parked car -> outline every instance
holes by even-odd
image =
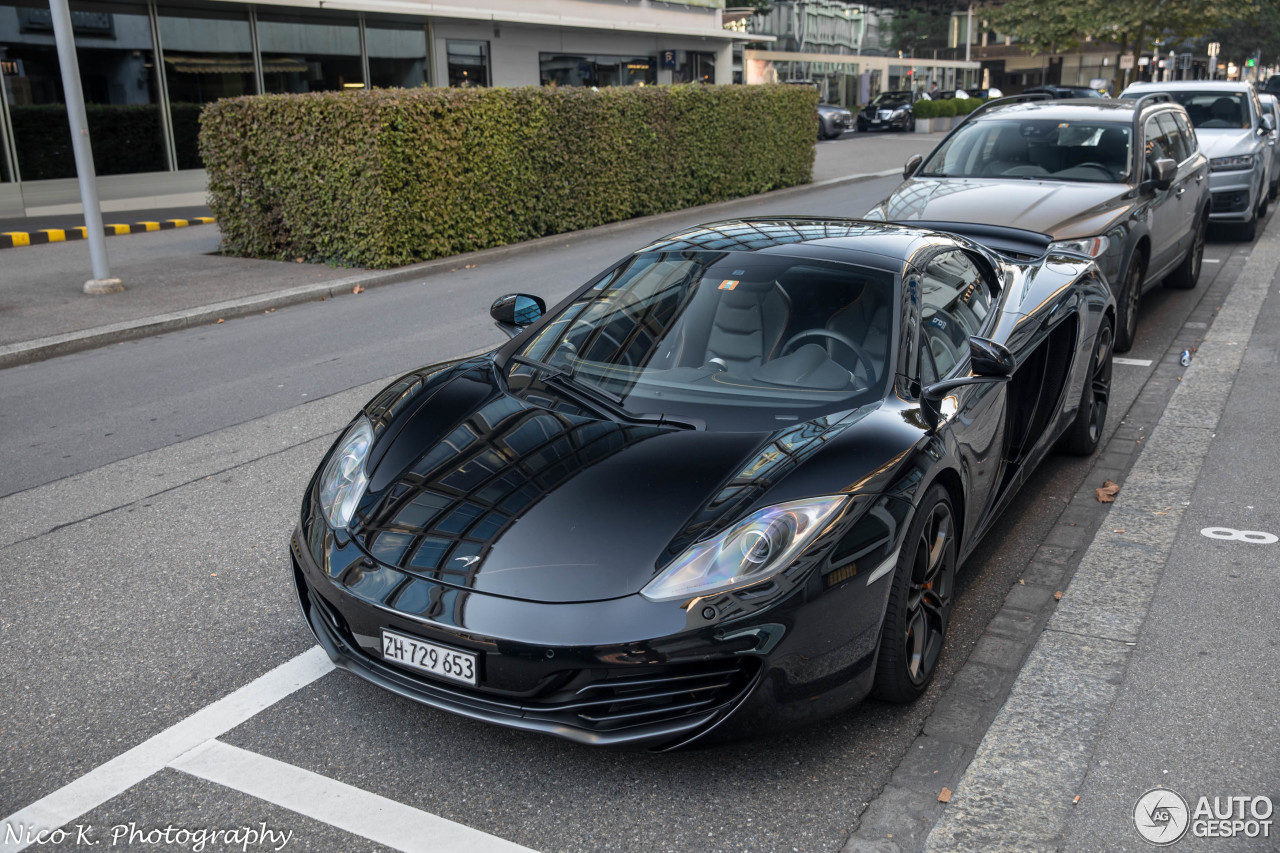
[[[1035,86],[1025,89],[1022,94],[1041,93],[1049,94],[1056,98],[1068,99],[1073,98],[1104,98],[1108,96],[1098,90],[1088,87],[1076,86],[1041,85],[1043,86]]]
[[[1263,116],[1257,94],[1250,82],[1202,81],[1136,83],[1126,89],[1120,97],[1129,98],[1155,93],[1165,93],[1185,108],[1192,122],[1201,148],[1210,159],[1212,204],[1211,220],[1236,226],[1239,237],[1245,240],[1255,239],[1258,219],[1267,212],[1271,179],[1270,119]]]
[[[1265,93],[1260,96],[1260,102],[1263,108],[1264,114],[1270,116],[1272,126],[1269,143],[1272,152],[1271,175],[1269,194],[1270,200],[1275,200],[1280,193],[1280,98],[1273,94]]]
[[[908,90],[881,92],[865,107],[858,113],[856,121],[858,131],[881,130],[915,131],[914,103],[920,99],[930,99],[926,96]]]
[[[513,339],[487,355],[424,367],[399,378],[365,405],[326,455],[305,493],[290,551],[301,608],[320,644],[338,666],[395,693],[453,714],[588,744],[673,748],[704,737],[800,723],[842,710],[869,693],[900,703],[920,696],[936,670],[954,601],[956,572],[1051,449],[1092,454],[1105,425],[1111,382],[1114,301],[1094,262],[1074,254],[1025,265],[959,236],[856,220],[755,218],[694,227],[647,245],[581,287],[549,312],[535,295],[513,294],[495,301],[490,314]]]
[[[1119,305],[1115,348],[1122,353],[1134,345],[1140,294],[1163,278],[1170,287],[1192,288],[1199,279],[1209,212],[1208,161],[1199,150],[1185,110],[1167,100],[1020,100],[1023,95],[985,105],[957,127],[926,158],[910,157],[904,169],[904,182],[866,215],[870,219],[914,223],[975,236],[986,225],[1007,225],[1026,230],[1027,238],[1018,250],[1029,258],[1060,252],[1081,253],[1096,260],[1114,291]]]
[[[1263,87],[1262,91],[1266,93],[1276,95],[1280,98],[1280,74],[1275,74],[1270,76]]]
[[[818,133],[819,139],[832,139],[837,137],[854,126],[854,119],[851,111],[838,105],[818,104],[817,111],[819,126]]]

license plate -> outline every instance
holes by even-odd
[[[383,629],[382,634],[382,651],[384,658],[447,679],[471,685],[477,685],[477,658],[475,654],[452,649]]]

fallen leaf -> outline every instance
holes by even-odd
[[[1019,580],[1019,584],[1021,585],[1025,585],[1025,580],[1020,578]]]
[[[1109,480],[1105,480],[1103,486],[1095,489],[1095,494],[1099,502],[1106,503],[1114,502],[1114,496],[1120,491],[1120,486]]]
[[[353,288],[352,293],[357,294],[364,292],[365,288],[357,283]]]
[[[948,803],[952,797],[952,790],[946,787],[943,787],[937,798],[939,802]]]
[[[216,324],[220,324],[225,322],[224,318],[218,318],[216,322]]]
[[[1053,596],[1055,601],[1061,601],[1063,596],[1063,592],[1059,590],[1055,592]]]

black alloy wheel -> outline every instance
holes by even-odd
[[[1073,455],[1086,456],[1093,454],[1100,442],[1105,426],[1112,383],[1113,352],[1114,336],[1110,318],[1104,317],[1095,337],[1095,344],[1089,367],[1089,373],[1083,389],[1079,408],[1075,419],[1059,443],[1062,450]]]
[[[1198,282],[1202,267],[1207,228],[1207,217],[1202,217],[1199,222],[1193,237],[1191,246],[1186,256],[1176,269],[1165,279],[1164,284],[1167,288],[1184,290],[1193,289]]]
[[[1117,295],[1118,323],[1114,348],[1116,352],[1128,352],[1132,347],[1135,340],[1138,321],[1138,309],[1141,298],[1145,275],[1145,259],[1139,254],[1135,253],[1122,279],[1123,283],[1121,290]]]
[[[949,496],[943,486],[935,484],[926,494],[911,525],[898,560],[881,635],[873,693],[878,699],[900,703],[913,701],[924,691],[935,672],[949,620],[954,594],[957,555],[956,524]]]

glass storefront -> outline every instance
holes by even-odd
[[[259,11],[257,18],[259,45],[261,50],[265,91],[269,93],[301,93],[365,87],[361,56],[358,19],[354,13],[284,13]]]
[[[488,41],[457,40],[451,39],[446,41],[446,47],[448,74],[448,86],[455,87],[489,86],[489,66],[488,62],[489,46]]]
[[[198,149],[199,114],[204,105],[222,98],[257,94],[248,10],[223,4],[218,6],[186,6],[179,8],[158,8],[158,28],[163,55],[178,169],[202,168]]]
[[[380,88],[395,87],[411,88],[423,86],[426,82],[427,54],[426,29],[422,21],[366,20],[366,40],[371,86]]]
[[[602,55],[572,55],[539,53],[541,85],[568,86],[592,86],[599,87],[623,85],[652,85],[657,83],[657,57]]]
[[[72,22],[90,135],[93,141],[95,169],[101,176],[166,170],[168,165],[159,100],[158,78],[146,6],[71,3]],[[0,51],[12,74],[5,73],[5,90],[19,170],[23,181],[75,177],[75,165],[50,12],[48,6],[0,5]]]

